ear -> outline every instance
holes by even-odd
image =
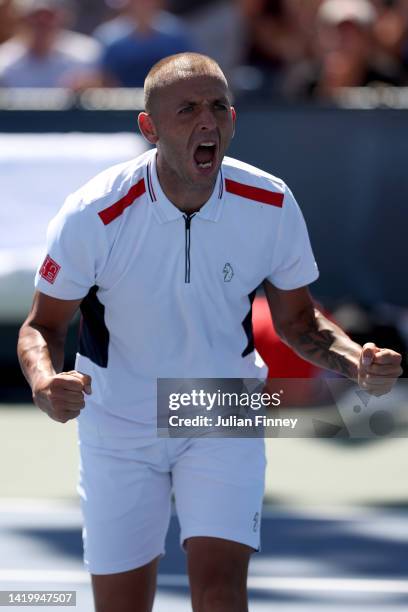
[[[233,125],[233,132],[232,137],[233,137],[235,133],[236,119],[236,111],[234,107],[232,105],[231,108],[231,114]]]
[[[158,141],[158,137],[155,125],[150,115],[145,112],[141,112],[138,116],[138,125],[141,133],[146,140],[151,144],[156,144]]]

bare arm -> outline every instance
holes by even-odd
[[[381,349],[370,342],[362,347],[356,343],[340,328],[324,316],[315,306],[307,287],[291,290],[280,290],[265,280],[264,286],[276,331],[281,339],[302,357],[318,366],[334,371],[358,382],[362,387],[376,395],[381,395],[388,392],[402,372],[400,365],[402,356],[390,349]]]
[[[20,330],[17,348],[18,357],[23,372],[32,390],[34,403],[55,420],[64,422],[79,415],[80,409],[84,406],[83,391],[90,392],[90,377],[73,371],[62,374],[64,359],[64,347],[68,326],[80,304],[81,300],[59,300],[36,291],[31,311]]]

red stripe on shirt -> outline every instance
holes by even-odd
[[[284,194],[270,191],[260,188],[240,183],[226,178],[225,183],[227,192],[249,199],[257,201],[262,203],[279,207],[283,205]]]
[[[105,226],[110,223],[122,214],[125,209],[126,208],[133,204],[136,199],[145,193],[146,189],[143,177],[137,184],[133,185],[126,195],[112,205],[98,213]]]

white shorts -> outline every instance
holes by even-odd
[[[149,438],[136,440],[133,448],[119,450],[80,442],[80,471],[78,489],[84,521],[83,533],[85,566],[91,574],[113,574],[142,566],[165,552],[164,544],[170,518],[172,493],[174,493],[176,509],[181,529],[180,542],[182,546],[187,538],[194,536],[213,536],[239,542],[258,550],[260,546],[260,522],[264,490],[265,464],[264,438],[215,438],[202,437],[186,439]]]

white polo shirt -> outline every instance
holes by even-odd
[[[80,342],[75,369],[91,375],[93,392],[79,418],[84,430],[89,426],[103,435],[129,436],[136,429],[152,433],[156,420],[156,378],[257,378],[265,376],[266,368],[254,349],[251,319],[251,308],[256,289],[265,278],[280,289],[294,289],[316,281],[318,273],[303,216],[291,192],[283,181],[254,167],[230,158],[224,158],[213,193],[201,210],[189,218],[170,202],[162,191],[156,173],[156,150],[150,150],[136,159],[106,170],[69,197],[48,228],[47,256],[37,272],[35,282],[38,290],[52,297],[69,300],[83,298]]]

